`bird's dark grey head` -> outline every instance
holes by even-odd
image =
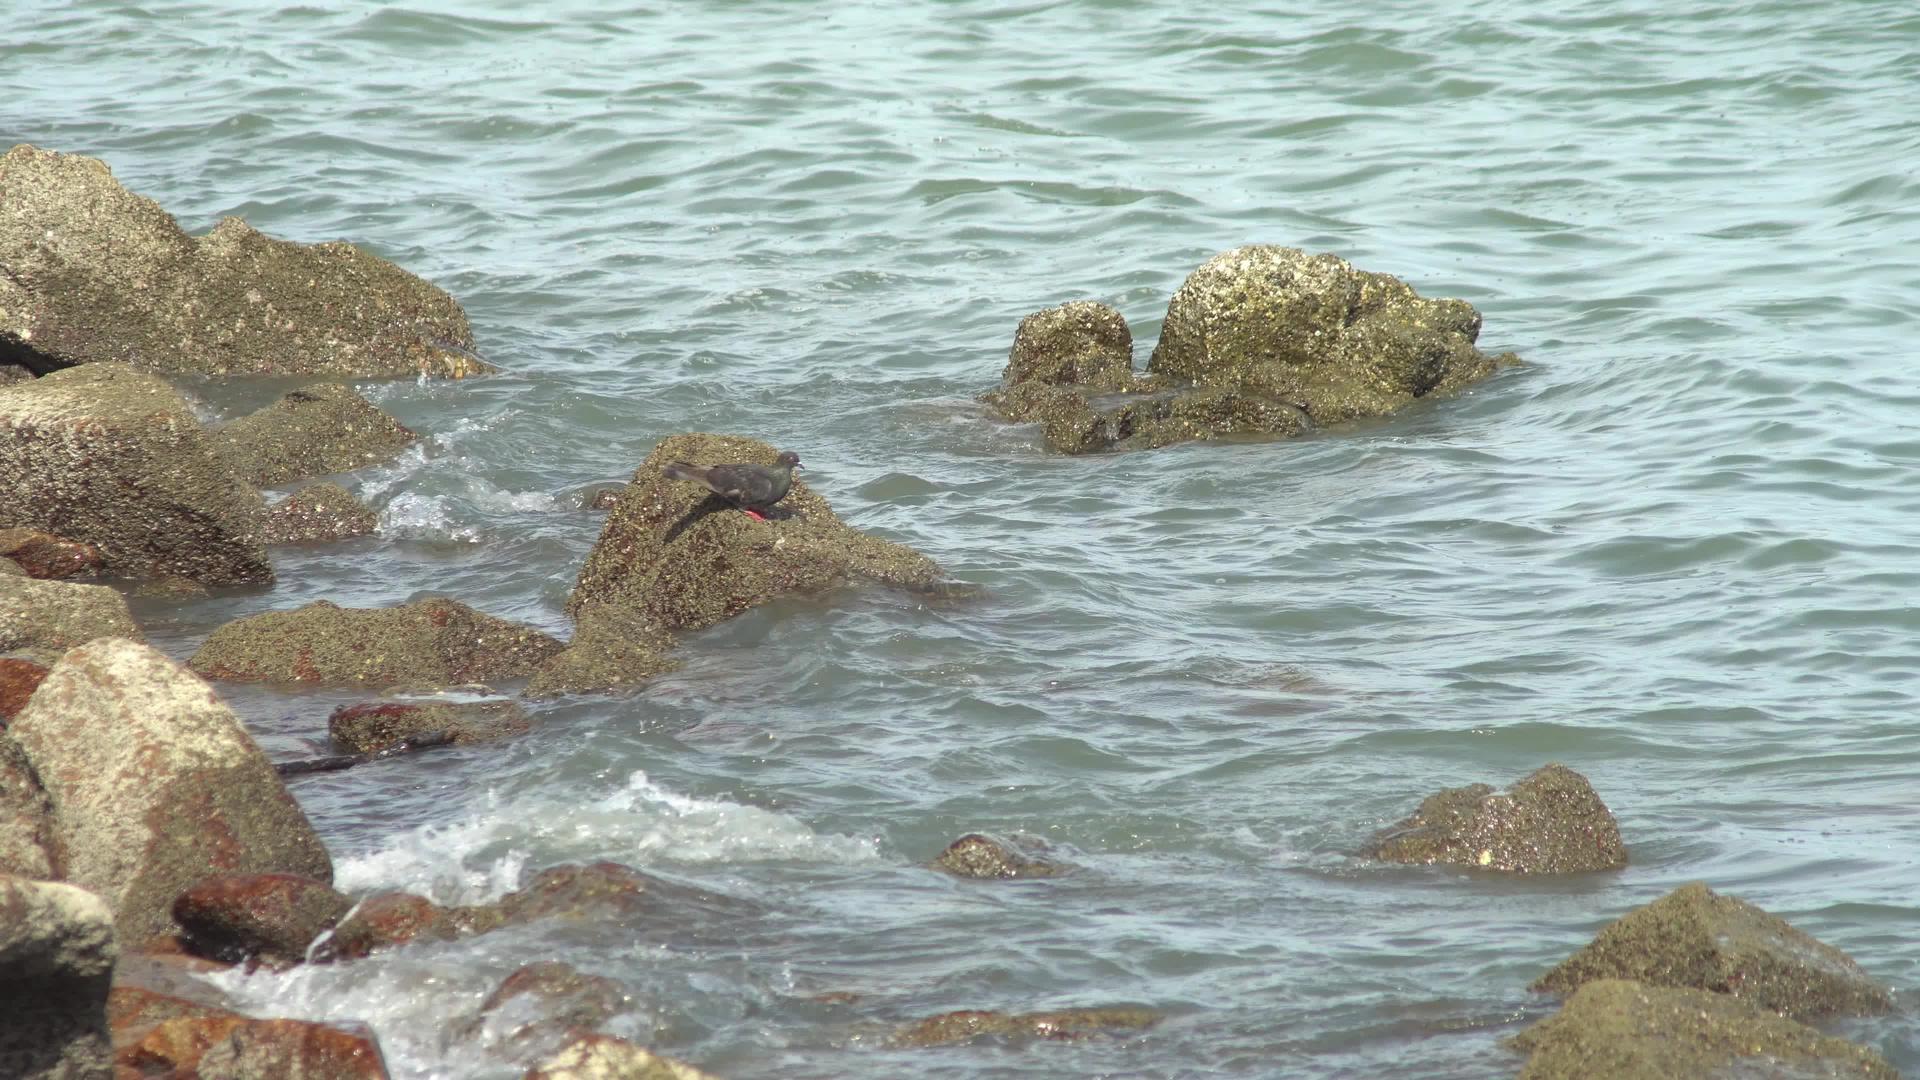
[[[798,455],[791,451],[782,451],[775,460],[774,465],[779,466],[786,466],[794,468],[803,468]]]

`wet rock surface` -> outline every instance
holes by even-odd
[[[0,875],[0,1002],[5,1002],[6,1016],[0,1022],[0,1077],[106,1078],[111,1074],[111,1044],[105,1009],[117,952],[110,911],[100,899],[84,889],[65,884]]]
[[[676,643],[676,637],[644,614],[604,606],[588,609],[578,617],[575,635],[565,650],[548,659],[528,682],[525,693],[531,699],[549,698],[566,694],[606,692],[635,687],[680,665],[669,654]]]
[[[108,995],[106,1013],[116,1061],[130,1068],[137,1068],[131,1059],[133,1049],[160,1024],[173,1019],[199,1017],[239,1017],[230,1010],[201,1001],[181,997],[138,986],[115,983]]]
[[[893,1036],[892,1044],[904,1047],[929,1047],[965,1041],[984,1036],[1021,1039],[1073,1040],[1108,1032],[1124,1032],[1146,1028],[1158,1022],[1162,1015],[1152,1010],[1127,1006],[1054,1010],[1024,1014],[1008,1014],[994,1011],[962,1010],[932,1017],[904,1026]]]
[[[335,743],[352,753],[375,754],[423,736],[444,733],[453,746],[489,741],[524,734],[532,729],[532,720],[516,702],[504,701],[454,702],[369,702],[337,708],[328,719],[328,733]]]
[[[314,962],[332,962],[361,958],[380,950],[400,946],[417,939],[443,941],[496,928],[504,923],[497,913],[484,908],[445,908],[426,898],[403,892],[386,892],[361,900],[309,954]]]
[[[1614,818],[1583,776],[1559,764],[1549,764],[1514,785],[1507,794],[1497,794],[1485,783],[1445,790],[1424,800],[1413,815],[1377,836],[1372,855],[1384,861],[1415,864],[1446,863],[1521,874],[1568,873],[1613,869],[1626,865],[1627,855]]]
[[[25,577],[0,577],[0,653],[17,652],[51,663],[69,649],[100,637],[117,637],[137,640],[143,637],[122,594],[106,586],[41,580]]]
[[[62,579],[92,575],[101,572],[105,562],[98,548],[90,544],[66,540],[35,529],[11,528],[0,530],[0,556],[12,561],[28,576],[39,579]]]
[[[338,383],[318,383],[289,392],[268,406],[219,428],[214,434],[215,441],[240,473],[256,486],[272,487],[311,477],[347,471],[389,461],[420,437],[349,387]]]
[[[218,628],[188,662],[190,668],[210,679],[332,685],[395,685],[445,686],[530,675],[541,663],[564,648],[560,642],[536,630],[489,616],[450,599],[429,599],[391,608],[352,609],[321,600],[292,611],[270,612],[241,619]]]
[[[388,1075],[378,1046],[371,1033],[289,1019],[262,1020],[228,1015],[179,1017],[158,1023],[136,1044],[122,1051],[118,1059],[138,1074],[191,1076],[199,1080],[384,1080]]]
[[[1734,897],[1720,895],[1700,883],[1690,883],[1606,926],[1591,942],[1534,983],[1534,990],[1565,994],[1597,979],[1630,979],[1652,986],[1691,988],[1729,995],[1787,1016],[1804,1019],[1834,1014],[1883,1013],[1892,1007],[1891,995],[1844,953],[1800,931],[1783,920]]]
[[[373,533],[378,525],[378,515],[341,486],[330,481],[307,485],[269,508],[266,514],[266,543],[330,542]]]
[[[199,882],[181,893],[172,906],[173,917],[192,953],[227,963],[250,961],[279,969],[303,962],[308,946],[345,915],[353,903],[325,882],[292,874],[223,875]]]
[[[717,1080],[713,1076],[684,1063],[655,1054],[646,1048],[617,1037],[584,1032],[525,1073],[522,1080]]]
[[[56,880],[64,876],[64,859],[55,830],[51,802],[32,764],[16,741],[0,731],[0,875]]]
[[[1002,380],[1005,387],[1026,383],[1081,386],[1100,391],[1123,391],[1135,388],[1138,378],[1133,367],[1133,342],[1130,329],[1120,311],[1097,301],[1077,300],[1030,314],[1021,320]]]
[[[119,939],[132,945],[172,932],[172,902],[186,887],[220,873],[287,872],[330,881],[332,870],[327,851],[257,745],[206,683],[152,648],[122,639],[102,639],[70,651],[52,668],[30,702],[8,728],[37,772],[53,803],[56,838],[65,855],[68,880],[98,893],[111,906]]]
[[[264,545],[264,503],[258,491],[235,474],[177,391],[159,377],[116,364],[101,364],[59,371],[29,383],[0,389],[0,524],[37,529],[97,548],[107,574],[135,578],[180,576],[210,584],[261,584],[274,579]]]
[[[570,1033],[597,1030],[615,1017],[635,1010],[634,1002],[622,986],[610,978],[581,972],[569,963],[545,961],[526,965],[508,975],[480,1006],[479,1016],[465,1028],[465,1036],[528,1047],[544,1044],[550,1050]]]
[[[1898,1073],[1875,1053],[1729,996],[1696,989],[1647,986],[1634,981],[1603,979],[1583,985],[1556,1014],[1514,1037],[1512,1046],[1530,1055],[1520,1074],[1521,1080],[1671,1080],[1682,1077],[1848,1078],[1852,1080],[1896,1080]]]
[[[933,862],[935,868],[958,877],[988,879],[1032,878],[1057,876],[1066,868],[1053,857],[1050,845],[1035,837],[1018,835],[1002,838],[973,833],[961,837],[948,846]]]
[[[124,189],[100,160],[19,145],[0,157],[0,266],[0,342],[37,356],[42,367],[120,361],[181,374],[303,374],[378,377],[461,376],[494,370],[472,354],[473,339],[465,314],[451,296],[413,275],[348,243],[298,244],[266,237],[237,218],[225,218],[206,237],[189,237],[159,205]]]

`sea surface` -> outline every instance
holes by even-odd
[[[1553,1008],[1524,987],[1615,917],[1696,879],[1788,918],[1905,992],[1920,978],[1920,10],[1906,2],[1304,3],[1262,10],[1133,2],[248,4],[11,1],[0,51],[0,140],[94,155],[197,233],[234,214],[283,239],[355,241],[459,297],[498,378],[355,385],[428,438],[394,462],[341,478],[381,514],[376,538],[278,550],[275,588],[135,607],[157,645],[182,658],[227,619],[321,599],[367,607],[442,595],[567,636],[563,603],[601,524],[580,493],[627,477],[660,436],[690,430],[747,434],[803,453],[810,483],[853,525],[922,550],[982,595],[958,605],[869,589],[769,605],[683,642],[684,668],[632,694],[538,705],[533,735],[290,781],[353,891],[408,888],[448,903],[492,899],[554,863],[609,858],[740,901],[710,924],[552,923],[330,967],[221,981],[252,1011],[371,1023],[398,1079],[506,1080],[526,1065],[460,1026],[507,971],[550,958],[620,981],[636,1008],[613,1029],[727,1078],[1501,1077],[1519,1068],[1500,1040]],[[1076,297],[1108,301],[1129,318],[1143,366],[1174,288],[1211,254],[1254,241],[1332,252],[1483,312],[1482,346],[1527,360],[1457,398],[1297,441],[1201,443],[1069,459],[982,409],[1022,315]],[[1373,863],[1355,851],[1441,786],[1510,783],[1551,760],[1584,772],[1618,817],[1633,860],[1624,871],[1547,881]],[[1161,1010],[1157,1027],[1081,1041],[889,1048],[891,1025],[955,1009],[1035,1010],[1111,1003]],[[1079,871],[1054,881],[958,882],[923,864],[969,830],[1043,836]],[[276,759],[322,752],[327,712],[356,694],[222,691]],[[1920,1032],[1907,995],[1895,1015],[1833,1027],[1920,1073]],[[243,414],[292,383],[189,385],[212,418]]]

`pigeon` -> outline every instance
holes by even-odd
[[[673,461],[662,468],[667,479],[699,483],[721,498],[732,503],[756,520],[764,522],[768,520],[762,512],[782,500],[789,492],[792,481],[792,470],[803,467],[797,454],[782,450],[772,466],[752,464],[725,464],[702,466]]]

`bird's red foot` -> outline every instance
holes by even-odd
[[[752,509],[744,509],[744,513],[755,520],[768,523],[769,519],[757,511]]]

